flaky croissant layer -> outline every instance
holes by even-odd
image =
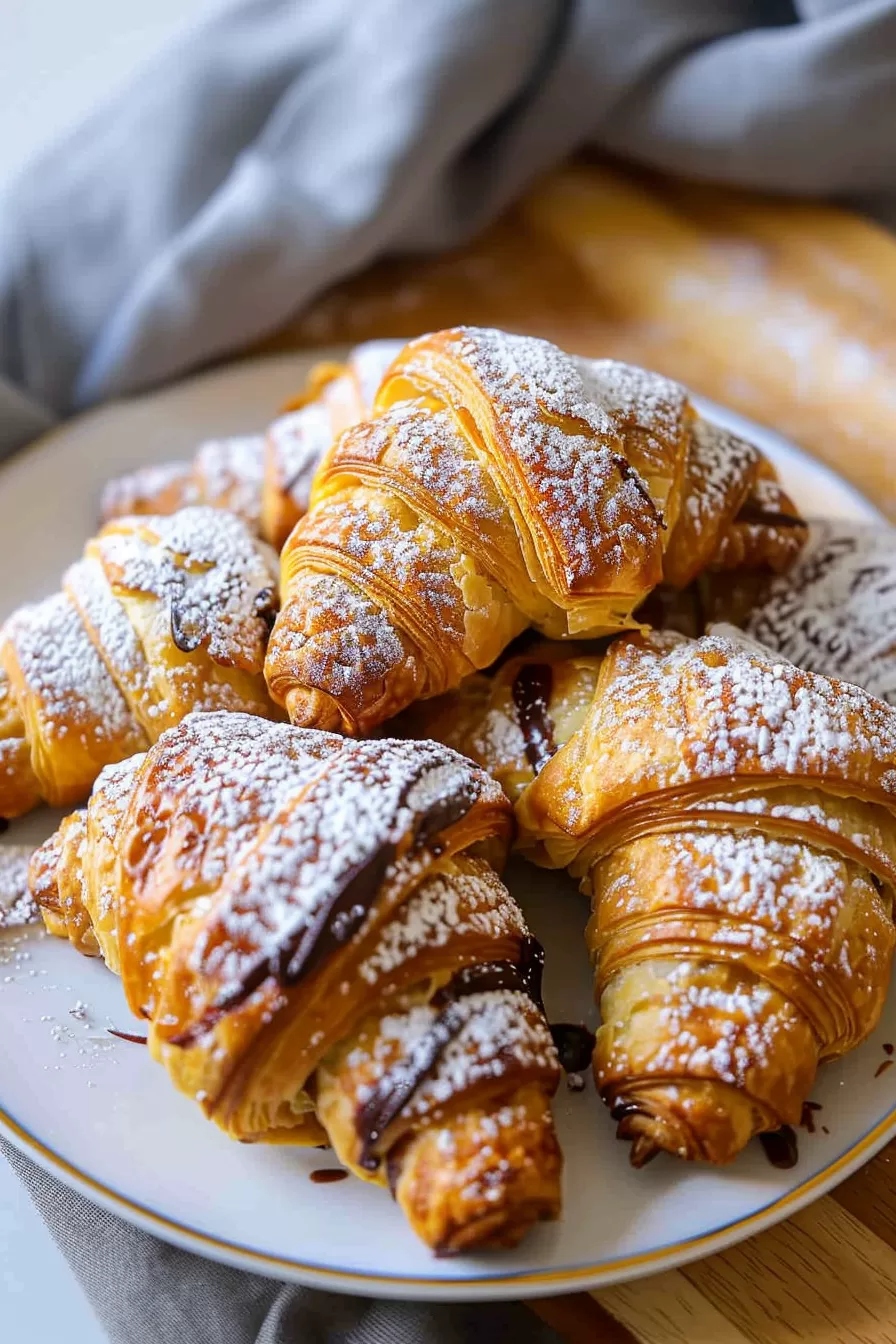
[[[561,1161],[549,1107],[560,1069],[540,1000],[541,951],[491,864],[501,862],[510,834],[510,807],[499,788],[470,762],[438,744],[383,740],[361,743],[226,712],[190,716],[142,755],[103,771],[86,810],[72,815],[34,857],[30,885],[49,929],[120,973],[131,1010],[149,1022],[149,1047],[175,1083],[230,1135],[245,1140],[332,1145],[342,1162],[364,1179],[390,1185],[416,1232],[441,1252],[488,1244],[513,1245],[536,1220],[558,1216]]]
[[[42,799],[55,806],[69,806],[86,798],[101,768],[144,749],[191,711],[224,709],[280,718],[262,679],[265,648],[277,601],[276,558],[233,514],[195,506],[172,516],[124,519],[109,525],[87,544],[83,558],[67,569],[59,594],[16,610],[0,628],[0,819],[22,815]]]
[[[102,495],[101,512],[103,523],[130,515],[166,515],[191,505],[204,504],[236,513],[251,528],[279,550],[297,521],[307,510],[311,484],[316,468],[336,435],[371,412],[375,391],[387,367],[402,346],[401,341],[376,340],[355,347],[344,364],[330,361],[313,365],[303,389],[272,422],[265,433],[203,441],[192,460],[151,465],[109,482]]]
[[[683,387],[657,375],[608,360],[589,361],[566,354],[547,342],[486,329],[458,328],[412,340],[394,359],[378,387],[372,415],[338,437],[316,471],[308,512],[283,547],[281,566],[282,605],[265,664],[271,692],[295,723],[363,735],[416,700],[439,696],[491,662],[528,625],[553,638],[593,637],[638,627],[637,609],[658,584],[684,586],[705,569],[784,569],[800,549],[806,529],[759,450],[697,417]]]
[[[798,1123],[820,1063],[853,1049],[874,1029],[884,1004],[894,951],[893,897],[896,883],[896,710],[855,686],[801,671],[747,639],[713,636],[694,641],[657,633],[617,639],[604,655],[539,646],[431,706],[419,706],[405,724],[409,732],[443,737],[495,774],[515,799],[519,848],[542,865],[570,868],[592,900],[587,936],[602,1020],[594,1053],[594,1078],[638,1166],[662,1149],[685,1158],[727,1163],[758,1133]]]

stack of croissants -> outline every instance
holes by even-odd
[[[389,1188],[414,1230],[440,1254],[516,1243],[535,1222],[560,1215],[562,1162],[550,1105],[563,1071],[542,1000],[543,951],[499,875],[509,851],[578,879],[591,904],[585,935],[601,1022],[593,1042],[593,1079],[637,1167],[662,1152],[726,1164],[755,1136],[797,1124],[820,1065],[866,1039],[880,1016],[893,954],[896,862],[896,682],[893,551],[885,529],[805,522],[760,450],[699,415],[681,385],[637,367],[568,355],[546,341],[485,329],[461,328],[358,348],[344,364],[321,364],[265,435],[204,443],[193,462],[149,467],[106,488],[102,528],[50,598],[15,612],[0,630],[0,818],[15,818],[39,803],[79,806],[30,860],[29,885],[47,928],[119,974],[131,1012],[146,1021],[150,1053],[211,1119],[240,1141],[328,1144],[356,1176]]]

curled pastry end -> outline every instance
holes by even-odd
[[[631,1143],[630,1158],[631,1165],[640,1169],[662,1150],[684,1160],[724,1164],[734,1159],[756,1132],[769,1126],[766,1111],[747,1096],[728,1085],[712,1080],[696,1079],[604,1092],[604,1098],[617,1125],[617,1138]]]
[[[352,725],[346,721],[336,700],[326,692],[311,687],[298,687],[288,693],[285,706],[291,722],[294,726],[317,729],[323,731],[346,733],[352,733]]]
[[[396,1199],[416,1231],[440,1256],[451,1256],[468,1250],[516,1246],[536,1222],[556,1219],[560,1213],[562,1160],[545,1095],[540,1089],[523,1087],[513,1101],[494,1112],[473,1110],[455,1116],[412,1137],[390,1161],[390,1181]]]

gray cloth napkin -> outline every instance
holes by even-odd
[[[246,0],[212,16],[148,68],[131,87],[32,166],[0,200],[0,452],[11,450],[79,406],[148,386],[245,345],[278,327],[324,287],[386,253],[441,250],[475,233],[539,173],[578,147],[592,144],[653,166],[711,179],[790,192],[851,195],[886,202],[896,180],[896,0],[567,0]],[[437,1308],[365,1302],[289,1287],[201,1261],[99,1211],[4,1146],[116,1344],[284,1344],[318,1339],[397,1344],[487,1337],[544,1340],[552,1335],[521,1307]]]
[[[165,1243],[103,1211],[44,1172],[1,1138],[0,1151],[18,1174],[80,1282],[113,1344],[336,1344],[456,1344],[481,1339],[500,1344],[559,1344],[558,1335],[520,1304],[427,1305],[423,1303],[378,1301],[292,1286],[203,1259]]]
[[[324,287],[385,253],[439,250],[474,233],[549,165],[585,143],[691,175],[792,192],[874,194],[892,193],[896,158],[896,0],[610,0],[245,0],[209,18],[148,68],[131,87],[32,166],[0,200],[0,448],[15,446],[60,415],[102,398],[147,386],[247,344],[278,327]]]

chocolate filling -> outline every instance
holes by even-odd
[[[387,871],[397,856],[402,833],[388,838],[373,852],[347,870],[309,925],[300,924],[297,929],[285,931],[278,947],[257,957],[237,982],[216,1000],[196,1023],[171,1039],[171,1045],[190,1046],[214,1026],[224,1014],[243,1003],[268,978],[273,977],[285,988],[296,985],[355,934],[374,903]],[[413,819],[411,849],[420,850],[434,837],[467,814],[476,801],[478,793],[474,782],[468,778],[459,782],[454,792],[438,799]],[[398,803],[402,808],[411,789],[420,782],[422,775],[418,774],[407,782]]]
[[[739,510],[735,518],[735,524],[750,524],[790,528],[807,528],[808,524],[801,517],[783,512],[763,509],[759,506],[746,501]]]
[[[793,1128],[788,1125],[784,1125],[778,1130],[759,1134],[759,1138],[768,1160],[772,1166],[781,1169],[791,1169],[797,1164],[798,1158],[797,1136]]]
[[[550,1029],[561,1065],[566,1073],[580,1073],[589,1067],[595,1044],[595,1034],[582,1024],[559,1023],[551,1025]]]
[[[540,772],[556,751],[552,721],[548,712],[548,708],[553,685],[553,670],[549,664],[537,663],[527,663],[520,668],[513,682],[512,695],[518,723],[524,739],[526,758],[536,775]]]
[[[527,994],[539,1008],[543,1009],[541,996],[544,952],[537,940],[527,935],[520,940],[520,957],[518,962],[502,961],[482,963],[462,968],[446,985],[436,992],[431,1002],[440,1011],[427,1032],[416,1042],[407,1058],[399,1062],[381,1078],[357,1114],[355,1124],[361,1147],[359,1162],[366,1170],[376,1170],[382,1158],[376,1147],[389,1127],[397,1118],[426,1078],[431,1075],[446,1048],[464,1027],[468,1019],[459,1006],[461,1000],[476,993],[506,989]]]
[[[269,632],[273,629],[279,608],[278,597],[275,589],[271,586],[267,586],[256,594],[253,605],[256,613],[265,624]]]
[[[181,652],[188,654],[197,650],[203,642],[203,637],[200,632],[187,630],[182,623],[183,615],[177,601],[172,599],[169,610],[169,620],[172,639],[175,645]]]
[[[667,526],[663,514],[650,494],[646,484],[640,475],[625,458],[617,454],[613,454],[613,461],[623,481],[632,483],[647,504],[656,523],[661,529],[666,530]]]

